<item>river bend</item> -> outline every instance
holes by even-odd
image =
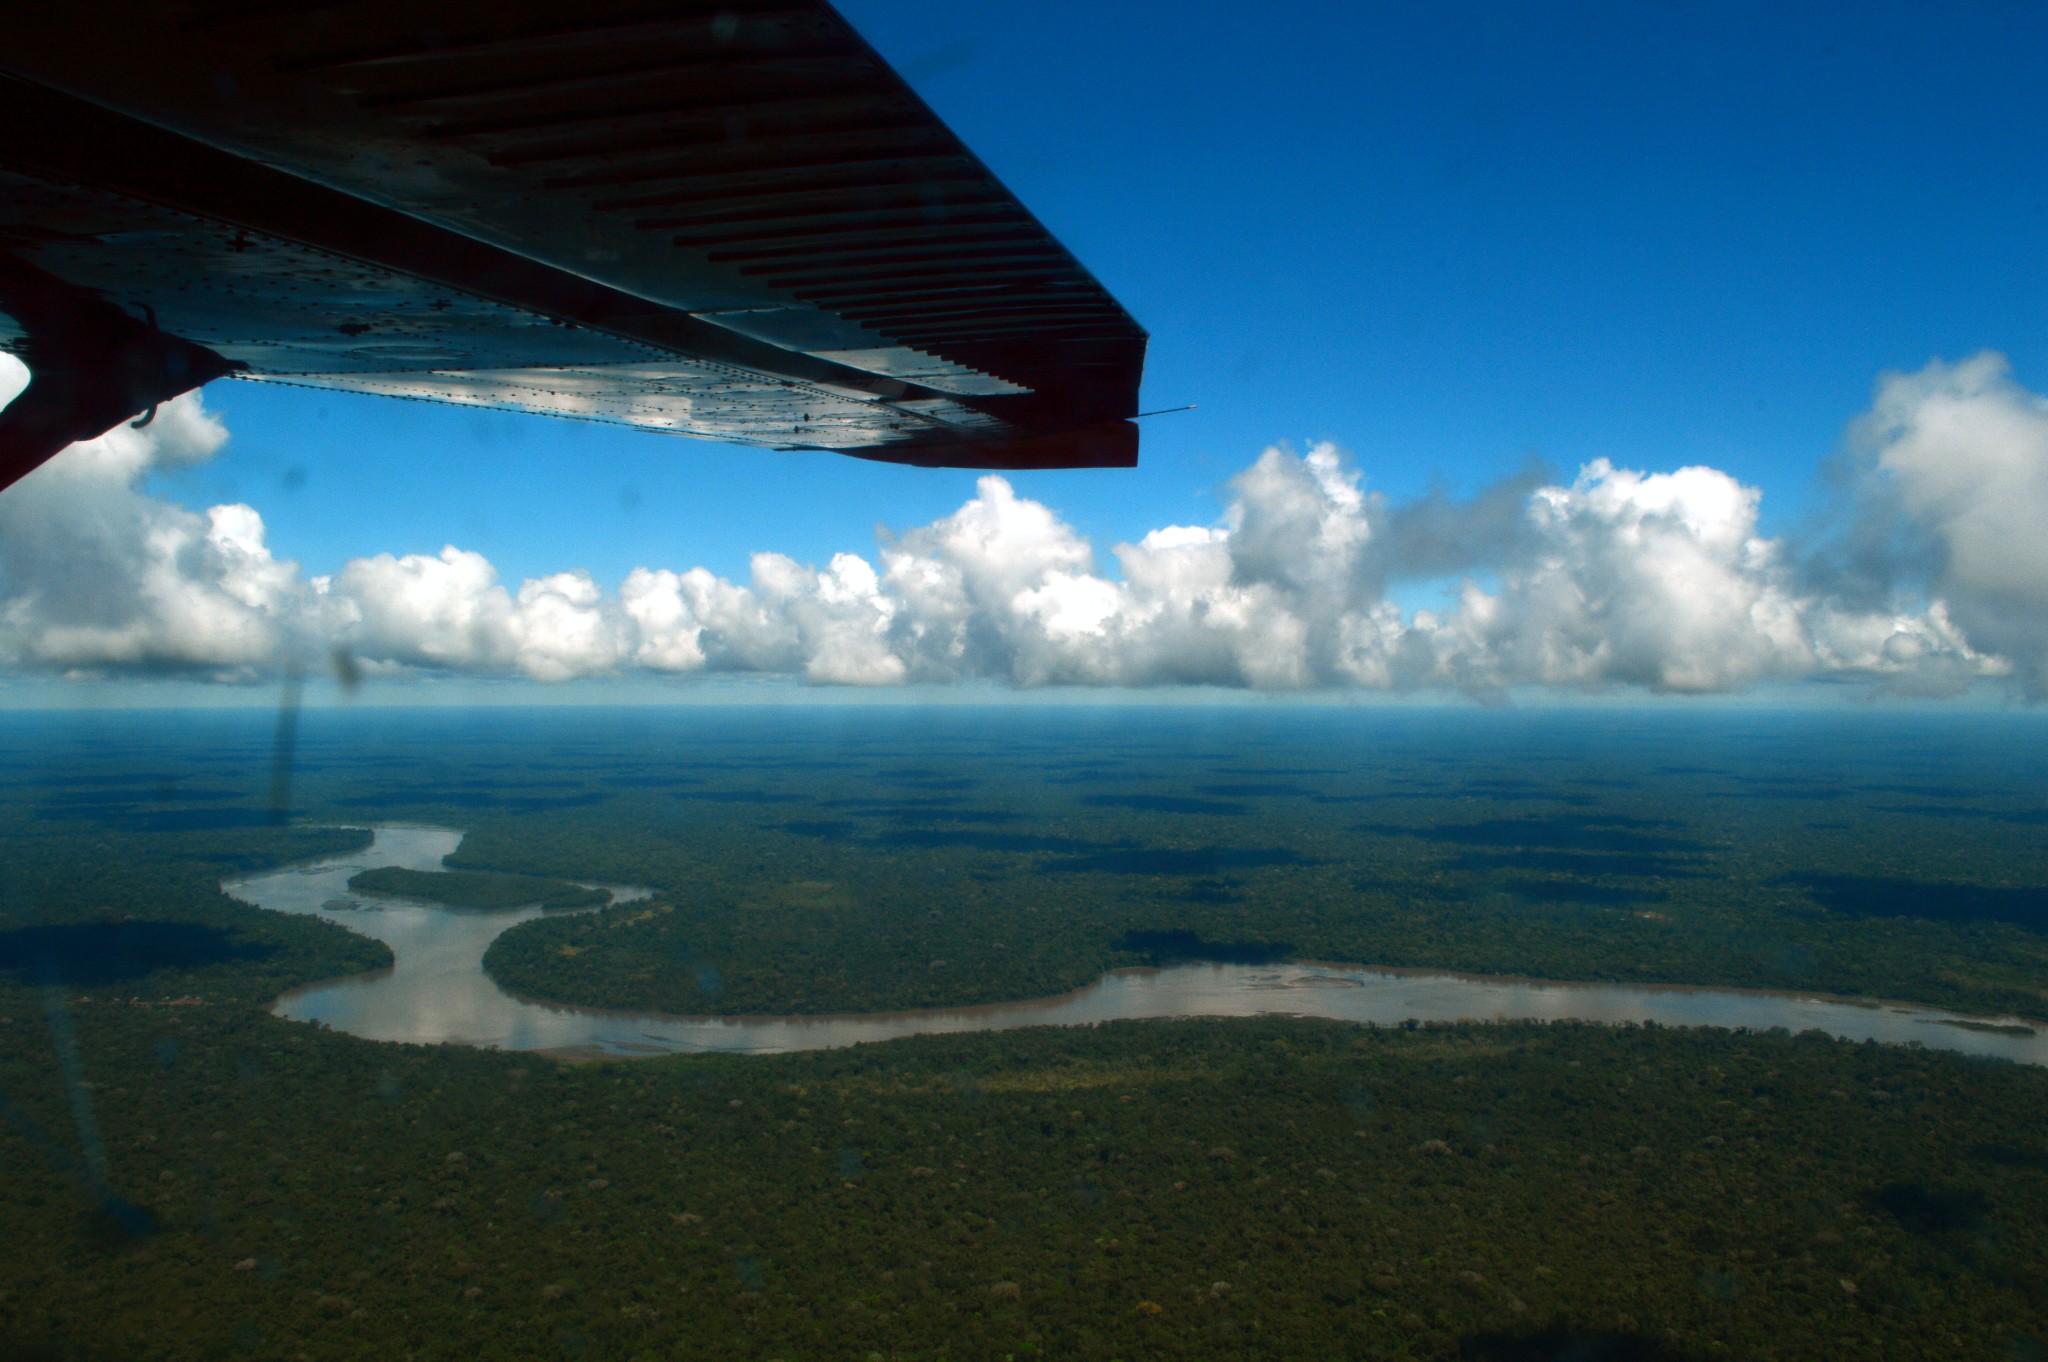
[[[376,1040],[619,1056],[715,1051],[765,1053],[832,1048],[909,1036],[1133,1019],[1283,1015],[1388,1025],[1409,1021],[1552,1020],[1822,1031],[1842,1039],[1906,1043],[2048,1066],[2048,1029],[1907,1005],[1745,990],[1529,981],[1305,963],[1262,965],[1191,964],[1116,971],[1073,993],[1050,998],[973,1007],[877,1014],[776,1017],[676,1017],[531,1002],[508,995],[482,969],[484,950],[501,933],[542,913],[538,907],[493,911],[459,909],[350,891],[346,881],[361,870],[385,866],[437,871],[462,840],[459,830],[386,824],[367,849],[227,881],[225,891],[258,907],[321,917],[387,943],[396,958],[390,969],[307,986],[277,1000],[275,1013]],[[619,902],[648,897],[648,889],[605,885]]]

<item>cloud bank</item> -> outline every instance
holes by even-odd
[[[1055,512],[993,475],[953,514],[885,539],[872,558],[843,552],[822,567],[761,551],[740,583],[698,568],[638,567],[612,590],[578,569],[507,585],[484,557],[451,544],[436,555],[375,555],[311,577],[270,551],[259,512],[239,503],[195,513],[144,493],[148,471],[208,459],[227,436],[195,395],[166,405],[147,430],[119,429],[67,452],[0,498],[0,667],[80,676],[172,671],[248,680],[340,648],[374,674],[514,676],[545,683],[612,674],[762,673],[850,687],[989,680],[1019,687],[1201,685],[1274,690],[1450,691],[1489,697],[1523,688],[1718,693],[1770,681],[1831,680],[1931,696],[1990,682],[2036,700],[2048,692],[2048,402],[2018,386],[1996,354],[1881,378],[1871,409],[1850,427],[1839,514],[1795,543],[1758,534],[1759,492],[1708,466],[1647,473],[1596,460],[1566,483],[1529,471],[1474,496],[1390,504],[1334,446],[1268,450],[1229,482],[1227,511],[1217,524],[1161,527],[1102,556]],[[1388,597],[1391,582],[1463,577],[1445,609],[1403,612]],[[0,397],[21,384],[19,365],[0,359]]]

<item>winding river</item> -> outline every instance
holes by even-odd
[[[1304,963],[1261,966],[1202,964],[1116,971],[1073,993],[1051,998],[976,1007],[878,1014],[781,1017],[682,1017],[535,1003],[508,995],[482,970],[482,957],[492,939],[543,910],[476,911],[355,893],[346,883],[359,870],[386,865],[434,871],[461,841],[461,832],[437,827],[386,825],[362,851],[228,881],[224,890],[259,907],[322,917],[387,943],[396,957],[393,968],[304,987],[278,999],[276,1013],[372,1039],[616,1057],[711,1051],[766,1053],[831,1048],[912,1035],[1082,1024],[1121,1019],[1286,1015],[1391,1025],[1407,1021],[1566,1019],[1687,1026],[1816,1029],[1843,1039],[1907,1043],[2048,1066],[2048,1029],[1904,1005],[1731,989],[1556,983]],[[649,890],[607,885],[618,902],[647,897]]]

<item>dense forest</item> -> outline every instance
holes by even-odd
[[[101,876],[141,862],[195,868],[224,847],[317,846],[314,827],[410,819],[467,830],[450,870],[657,886],[660,904],[531,922],[496,942],[487,964],[510,989],[533,998],[688,1013],[857,1011],[996,1001],[1059,994],[1114,968],[1172,956],[1131,943],[1199,939],[1313,959],[1567,979],[1792,988],[2048,1018],[2048,801],[2039,725],[1996,716],[1971,721],[1747,715],[1649,721],[1629,716],[1256,714],[1189,716],[1150,711],[774,714],[714,711],[582,715],[309,714],[298,741],[287,827],[266,804],[272,736],[262,724],[207,718],[172,734],[55,729],[19,740],[38,766],[10,783],[0,728],[0,837],[72,847]]]
[[[1283,1019],[1139,1023],[909,1040],[830,1053],[605,1061],[372,1043],[268,1015],[284,989],[389,963],[386,948],[319,919],[259,912],[220,892],[223,877],[365,845],[362,823],[395,817],[467,828],[458,870],[659,886],[654,903],[532,921],[499,939],[488,966],[522,992],[704,1012],[855,1009],[1050,994],[1113,966],[1213,948],[1541,975],[1819,988],[2038,1015],[2048,1011],[2037,774],[2017,742],[1995,750],[1809,747],[1772,728],[1770,753],[1707,770],[1693,751],[1603,759],[1509,725],[1461,747],[1434,731],[1339,754],[1139,724],[993,746],[972,733],[915,765],[885,725],[721,740],[710,725],[670,752],[638,730],[563,722],[544,748],[498,728],[306,728],[288,808],[275,800],[268,732],[217,726],[158,746],[38,737],[33,769],[0,769],[0,1346],[22,1358],[507,1358],[1426,1357],[1450,1359],[2029,1358],[2048,1341],[2048,1071],[1818,1037],[1557,1024],[1365,1028]]]
[[[299,785],[308,818],[425,820],[468,830],[454,868],[657,886],[662,906],[529,922],[495,943],[488,968],[514,991],[535,998],[686,1013],[862,1011],[1039,997],[1084,985],[1106,969],[1163,958],[1127,943],[1189,936],[1335,961],[1572,979],[1785,988],[1907,1000],[1983,1013],[2048,1017],[2048,804],[2033,731],[1747,715],[1651,726],[1619,715],[1582,723],[1541,716],[1410,717],[1097,715],[898,716],[862,711],[852,716],[555,717],[543,751],[510,722],[446,743],[357,741],[307,763]]]
[[[371,838],[365,829],[268,829],[150,834],[62,831],[0,824],[0,983],[60,985],[146,999],[190,995],[210,1001],[267,1002],[292,985],[389,965],[392,956],[385,945],[316,919],[255,911],[221,891],[222,876],[363,847]]]
[[[422,871],[386,866],[358,872],[347,881],[351,890],[415,899],[459,908],[500,909],[532,905],[554,910],[596,907],[610,903],[610,890],[585,887],[562,880],[512,874],[476,871]]]
[[[1143,812],[1081,820],[1051,812],[1017,811],[1000,834],[959,818],[960,808],[903,810],[826,838],[784,809],[767,821],[752,806],[702,802],[680,815],[629,794],[598,808],[539,817],[473,816],[456,861],[465,866],[658,885],[662,904],[525,923],[493,943],[486,967],[517,994],[593,1005],[687,1013],[867,1011],[989,1002],[1067,992],[1114,968],[1171,958],[1171,952],[1128,949],[1133,934],[1279,947],[1298,958],[1566,979],[1786,988],[1906,1000],[1984,1013],[2048,1017],[2048,926],[1995,916],[1938,916],[1956,894],[1930,891],[1868,914],[1841,881],[1852,867],[1939,856],[1940,834],[1872,818],[1824,839],[1787,843],[1769,808],[1745,809],[1748,827],[1718,808],[1709,850],[1635,851],[1680,841],[1708,848],[1704,835],[1587,822],[1582,815],[1421,822],[1428,805],[1399,803],[1379,813],[1409,820],[1362,835],[1314,804],[1249,847],[1177,847],[1186,823]],[[2030,831],[2013,828],[1986,848],[1985,862],[2048,878]],[[1507,860],[1533,866],[1517,893],[1489,887]],[[1408,825],[1486,849],[1392,831]],[[2028,904],[2048,890],[2012,890]],[[1113,854],[1074,846],[1125,845]]]
[[[74,1156],[64,1067],[36,997],[17,992],[0,1001],[0,1052],[11,1130],[1,1138],[0,1336],[21,1356],[390,1358],[915,1358],[1019,1356],[1555,1357],[1522,1344],[1601,1334],[1635,1358],[2006,1358],[2048,1335],[2048,1073],[1930,1053],[1775,1034],[1489,1025],[1380,1031],[1288,1020],[1151,1023],[926,1039],[820,1054],[565,1064],[542,1057],[376,1045],[279,1021],[243,1005],[170,1006],[71,1000],[68,1013],[104,1150],[105,1180],[134,1210],[103,1210]]]

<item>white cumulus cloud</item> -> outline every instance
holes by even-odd
[[[199,514],[149,496],[140,489],[147,472],[204,462],[225,442],[228,433],[194,395],[166,402],[143,430],[121,425],[101,437],[74,446],[0,495],[0,663],[14,669],[87,672],[187,670],[234,678],[269,668],[287,646],[303,615],[304,589],[296,565],[272,557],[259,512],[246,505],[221,505]],[[0,354],[0,401],[10,400],[26,384],[26,369],[11,356]]]
[[[259,514],[243,504],[192,512],[141,492],[147,471],[209,458],[227,435],[195,396],[166,405],[148,430],[119,430],[69,451],[0,498],[0,666],[97,673],[177,668],[245,677],[324,648],[344,648],[374,673],[498,675],[551,683],[604,674],[765,673],[854,687],[987,680],[1020,687],[1205,685],[1262,689],[1446,690],[1486,696],[1527,688],[1713,693],[1773,681],[1831,677],[1904,693],[1943,694],[2009,675],[2032,697],[2048,691],[2048,544],[2036,531],[2048,509],[2048,403],[2019,387],[1996,355],[1881,379],[1871,411],[1853,425],[1849,514],[1800,545],[1762,534],[1759,491],[1712,467],[1647,472],[1596,460],[1566,483],[1528,469],[1464,501],[1441,494],[1394,505],[1334,445],[1268,450],[1229,482],[1226,511],[1213,525],[1165,525],[1102,555],[1054,510],[991,474],[952,515],[885,537],[873,558],[841,552],[821,568],[763,550],[740,583],[699,568],[636,567],[614,591],[574,568],[508,585],[485,557],[451,544],[436,554],[372,554],[311,580],[269,551]],[[1405,612],[1387,598],[1390,581],[1463,576],[1443,608]]]
[[[2006,657],[2032,697],[2048,694],[2048,487],[2048,402],[2017,384],[2004,357],[1987,353],[1956,364],[1932,363],[1916,373],[1887,375],[1880,381],[1872,410],[1857,424],[1855,436],[1866,461],[1866,490],[1895,510],[1932,550],[1933,573],[1924,590],[1946,606],[1944,616],[1977,646]]]
[[[1492,688],[1521,684],[1582,687],[1618,683],[1665,691],[1722,691],[1767,678],[1804,674],[1816,665],[1801,602],[1791,595],[1780,546],[1757,535],[1758,494],[1724,473],[1703,466],[1647,476],[1600,460],[1584,468],[1571,486],[1539,486],[1527,502],[1524,546],[1502,570],[1502,588],[1493,597],[1469,587],[1455,612],[1429,629],[1444,679],[1469,687]]]

